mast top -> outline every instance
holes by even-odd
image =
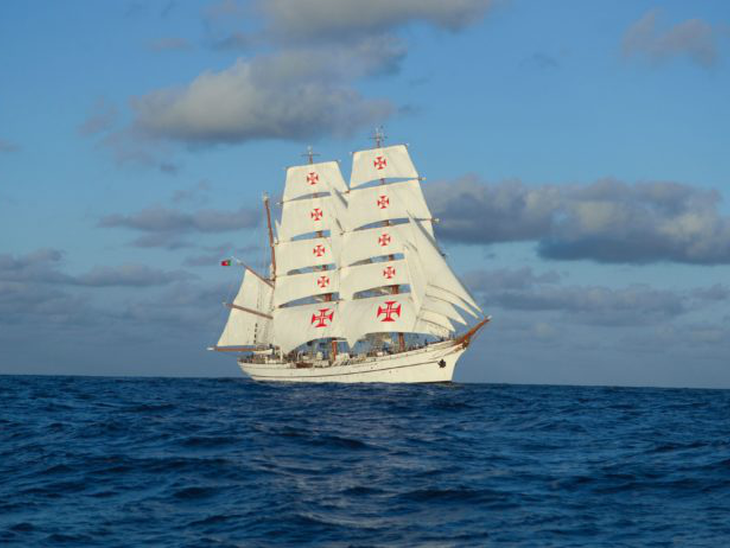
[[[309,164],[313,164],[314,162],[314,157],[319,155],[318,153],[314,153],[313,148],[310,144],[307,148],[307,152],[301,155],[307,158]]]
[[[376,148],[381,148],[386,138],[382,125],[375,128],[373,136],[369,138],[375,141]]]

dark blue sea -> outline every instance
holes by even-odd
[[[730,546],[730,391],[468,384],[411,386],[363,385],[263,385],[242,379],[95,378],[0,376],[0,546],[211,546],[459,547],[464,546]]]

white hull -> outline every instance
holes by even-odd
[[[465,345],[452,340],[397,354],[369,357],[359,361],[355,359],[348,362],[330,364],[326,362],[316,363],[306,367],[298,367],[290,362],[251,363],[239,360],[239,365],[243,372],[257,381],[362,383],[418,383],[451,382],[457,361],[466,349]]]

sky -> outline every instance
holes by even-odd
[[[370,146],[374,128],[384,126],[388,144],[408,143],[437,224],[437,238],[452,265],[493,320],[460,361],[456,381],[477,382],[730,388],[730,5],[724,1],[633,1],[418,0],[118,1],[113,2],[8,0],[0,8],[0,374],[240,376],[234,358],[205,350],[217,340],[242,272],[220,266],[220,259],[235,255],[264,270],[268,253],[261,196],[282,194],[285,167],[299,163],[310,144],[323,160],[339,160],[347,178],[353,151]]]

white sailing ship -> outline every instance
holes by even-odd
[[[231,313],[219,341],[211,350],[239,353],[238,363],[243,372],[256,380],[300,382],[368,382],[413,383],[451,381],[457,362],[477,333],[489,320],[446,262],[434,239],[433,218],[421,190],[421,180],[405,145],[383,146],[383,134],[377,131],[374,148],[354,152],[349,188],[336,161],[314,163],[310,148],[309,163],[288,168],[282,202],[282,213],[274,234],[268,197],[264,196],[272,263],[267,277],[244,265],[243,282],[233,302],[227,304]],[[456,325],[461,325],[464,332],[458,335]]]

